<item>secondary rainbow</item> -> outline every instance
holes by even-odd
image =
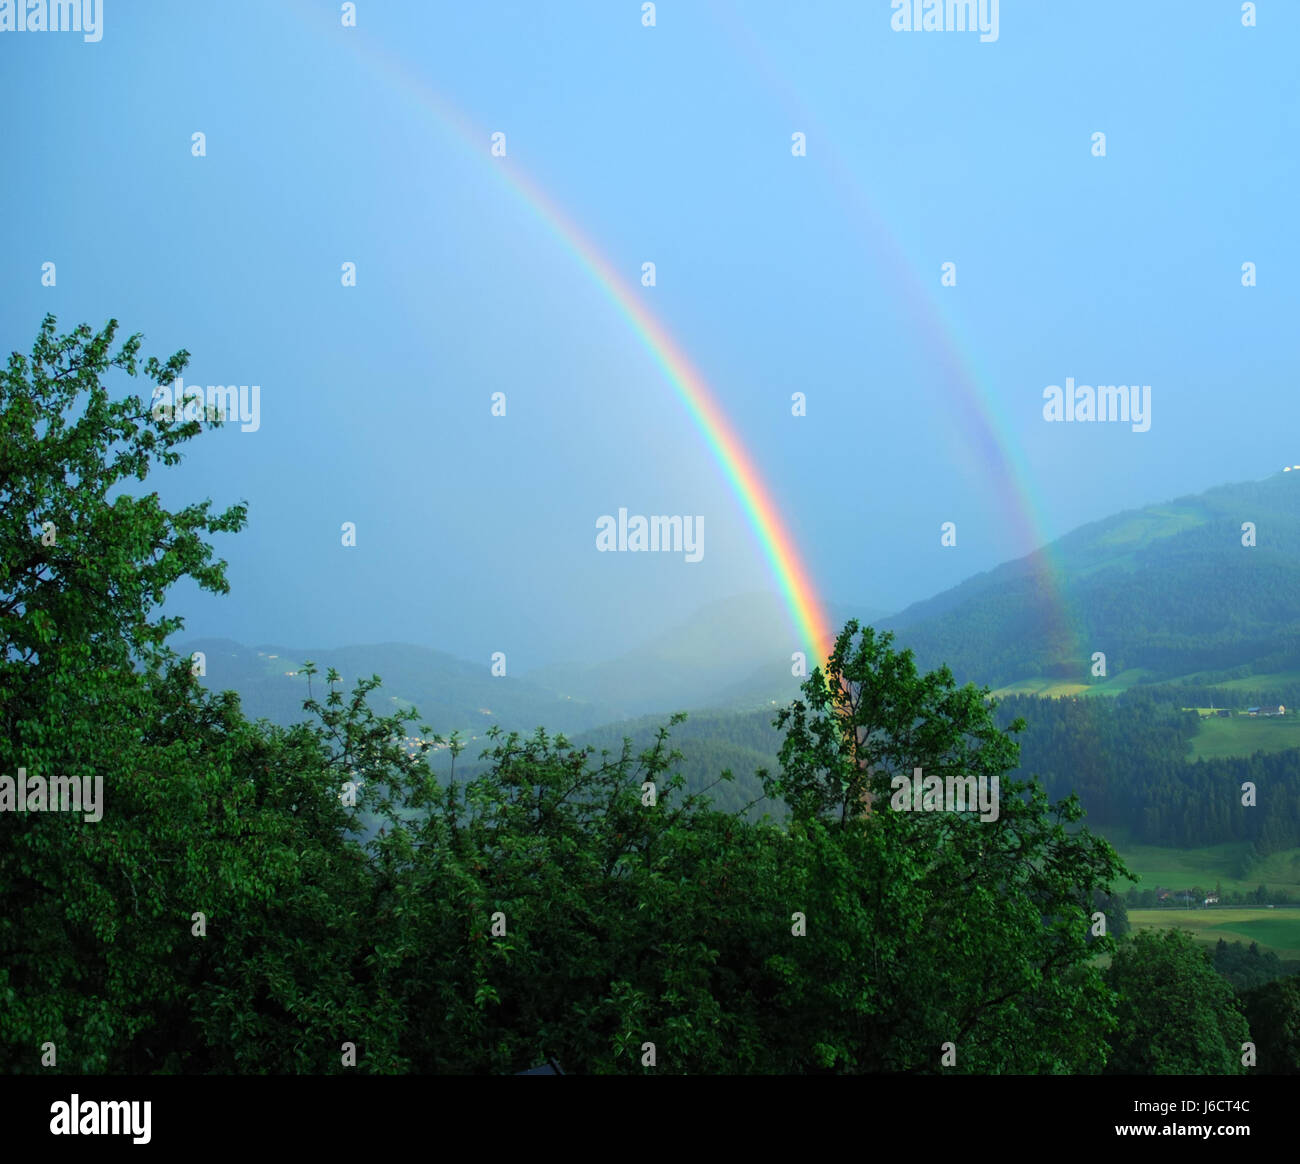
[[[888,229],[856,173],[841,161],[835,146],[837,135],[820,127],[814,114],[750,28],[741,10],[732,2],[722,6],[722,27],[731,35],[742,57],[750,62],[790,114],[792,124],[804,129],[817,146],[809,156],[831,176],[827,187],[845,203],[844,222],[868,243],[882,282],[899,290],[899,298],[915,322],[914,333],[931,341],[928,350],[944,387],[950,421],[958,427],[971,474],[982,474],[991,485],[1001,513],[1016,527],[1018,548],[1034,578],[1038,594],[1036,632],[1050,643],[1054,659],[1075,662],[1088,657],[1078,616],[1067,601],[1062,563],[1048,533],[1049,525],[1036,502],[1035,480],[1013,431],[1006,409],[975,356],[976,349],[936,293],[937,271],[923,280],[894,231]]]
[[[505,158],[490,157],[491,134],[473,125],[398,59],[351,33],[348,41],[389,82],[407,91],[415,102],[458,138],[461,145],[483,159],[588,272],[629,325],[688,413],[730,485],[781,592],[797,631],[815,666],[827,658],[835,638],[832,625],[800,551],[756,465],[707,382],[633,288],[601,254],[595,245],[538,185]]]

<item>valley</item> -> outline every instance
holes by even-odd
[[[1270,905],[1300,902],[1300,715],[1250,717],[1248,708],[1300,705],[1300,477],[1275,476],[1117,515],[1071,533],[1037,557],[1007,564],[892,616],[864,608],[859,616],[914,650],[922,667],[950,663],[959,679],[989,686],[1004,727],[1017,715],[1026,721],[1016,779],[1039,778],[1054,799],[1078,793],[1090,827],[1112,841],[1137,879],[1118,887],[1145,926],[1172,911],[1155,907],[1154,892],[1219,891],[1242,898],[1263,889]],[[781,818],[785,807],[764,797],[760,771],[778,772],[781,734],[772,724],[778,709],[798,697],[784,609],[774,597],[752,595],[717,604],[625,656],[590,666],[547,665],[521,677],[493,678],[487,666],[403,643],[316,651],[196,639],[183,649],[206,651],[209,686],[238,690],[248,713],[287,725],[299,717],[306,690],[302,661],[337,667],[346,682],[377,673],[385,684],[373,697],[377,712],[414,706],[436,735],[459,731],[467,746],[456,773],[473,776],[490,725],[526,734],[539,726],[568,735],[577,746],[617,753],[626,737],[637,752],[649,747],[671,711],[689,713],[671,734],[686,784],[725,811]],[[1265,917],[1202,919],[1190,926],[1208,932],[1228,922],[1285,958],[1296,947],[1290,921]],[[1254,550],[1242,547],[1228,518],[1250,512],[1268,534]],[[1235,790],[1250,778],[1277,811],[1253,815],[1239,806]],[[1092,648],[1104,649],[1113,667],[1106,678],[1087,673]],[[438,748],[429,762],[445,778],[450,758]],[[1215,594],[1232,613],[1212,614]]]

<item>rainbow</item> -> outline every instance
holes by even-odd
[[[797,630],[820,663],[829,653],[835,634],[796,543],[753,460],[703,376],[653,313],[569,217],[533,182],[517,169],[507,169],[503,163],[500,169],[511,187],[592,277],[611,303],[616,307],[676,395],[703,438],[739,502],[750,527],[784,597]],[[489,141],[487,133],[470,138],[485,154]]]
[[[618,273],[589,238],[539,186],[508,159],[488,157],[489,134],[469,120],[400,59],[383,50],[357,29],[346,34],[350,50],[368,62],[383,80],[403,90],[469,153],[494,167],[502,181],[588,273],[631,328],[685,408],[732,489],[787,605],[794,627],[819,662],[828,657],[835,631],[795,540],[734,426],[730,423],[707,381],[625,278]],[[832,171],[830,186],[848,202],[848,220],[862,228],[878,260],[883,260],[885,278],[898,287],[920,333],[934,337],[931,351],[952,405],[949,415],[960,425],[973,469],[986,477],[1001,511],[1012,521],[1040,597],[1035,609],[1039,635],[1050,643],[1054,657],[1081,663],[1087,658],[1078,621],[1065,598],[1062,569],[1050,547],[1047,525],[1033,504],[1032,477],[986,377],[976,365],[970,344],[959,342],[959,328],[938,301],[934,280],[924,281],[907,261],[901,244],[884,227],[858,181],[834,155],[829,134],[819,134],[818,160]],[[815,129],[815,120],[779,74],[738,15],[730,27],[773,88],[778,89],[804,128]],[[321,30],[314,16],[308,23]]]
[[[1031,573],[1041,600],[1036,606],[1040,637],[1048,641],[1055,656],[1081,665],[1088,656],[1079,620],[1067,600],[1064,585],[1065,572],[1048,533],[1049,525],[1034,502],[1033,476],[1016,441],[1010,437],[1011,423],[992,388],[992,378],[982,370],[974,354],[976,349],[945,308],[952,300],[937,290],[937,271],[924,281],[908,260],[903,246],[883,222],[855,174],[838,158],[834,133],[822,131],[812,113],[749,28],[739,7],[727,2],[720,25],[791,114],[792,122],[818,144],[808,160],[828,172],[827,187],[844,201],[846,222],[860,230],[874,256],[882,265],[881,281],[898,289],[918,333],[934,340],[930,352],[951,406],[946,413],[960,429],[972,470],[988,480],[1001,513],[1015,525],[1015,538]]]
[[[405,89],[415,102],[458,138],[462,146],[494,167],[507,186],[588,273],[629,326],[691,418],[741,506],[749,526],[779,588],[796,631],[818,665],[828,657],[836,634],[794,537],[765,484],[758,467],[703,376],[638,294],[601,254],[597,247],[536,183],[505,158],[489,157],[490,135],[473,124],[399,60],[350,31],[348,39],[386,80]]]

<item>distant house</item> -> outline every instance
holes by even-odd
[[[1215,905],[1219,903],[1219,895],[1216,893],[1209,893],[1204,900],[1204,905],[1208,906],[1211,905]]]
[[[1219,709],[1214,712],[1215,717],[1231,717],[1234,713],[1228,709]]]
[[[1251,717],[1255,717],[1259,715],[1260,711],[1260,707],[1252,707],[1247,709],[1246,714]]]
[[[1247,714],[1251,716],[1268,717],[1281,717],[1285,716],[1286,712],[1284,705],[1278,705],[1277,709],[1269,708],[1263,708],[1257,707],[1248,709]]]

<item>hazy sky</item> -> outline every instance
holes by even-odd
[[[515,671],[558,658],[607,658],[720,596],[775,588],[732,490],[677,396],[589,270],[502,177],[489,135],[505,133],[509,164],[545,191],[652,309],[704,376],[762,472],[822,594],[834,602],[895,609],[1109,513],[1297,464],[1297,3],[1261,0],[1258,28],[1242,28],[1234,0],[1127,3],[1001,0],[997,34],[893,32],[889,0],[658,3],[656,27],[643,27],[640,0],[431,3],[359,0],[354,30],[331,2],[185,4],[105,0],[100,42],[69,33],[0,33],[5,180],[0,189],[0,315],[5,349],[28,349],[43,314],[146,333],[146,353],[192,352],[186,383],[260,386],[260,429],[230,425],[197,441],[164,496],[250,502],[250,528],[218,545],[230,564],[230,597],[179,596],[189,633],[309,646],[405,639],[476,658],[505,649]],[[619,511],[704,517],[704,555],[596,552],[596,519]],[[1043,389],[1076,384],[1150,385],[1150,427],[1044,421]],[[957,522],[957,547],[939,546],[943,521]],[[356,548],[340,545],[344,521],[357,523]],[[1256,262],[1258,286],[1242,287],[1242,263]],[[657,286],[640,287],[644,261],[656,263]],[[794,391],[807,393],[807,416],[790,415]],[[492,392],[506,393],[506,417],[490,415]],[[342,263],[356,263],[356,287],[341,286]],[[943,263],[956,263],[956,287],[941,286]],[[41,286],[44,262],[56,263],[57,285]],[[792,156],[793,133],[806,133],[806,157]]]

